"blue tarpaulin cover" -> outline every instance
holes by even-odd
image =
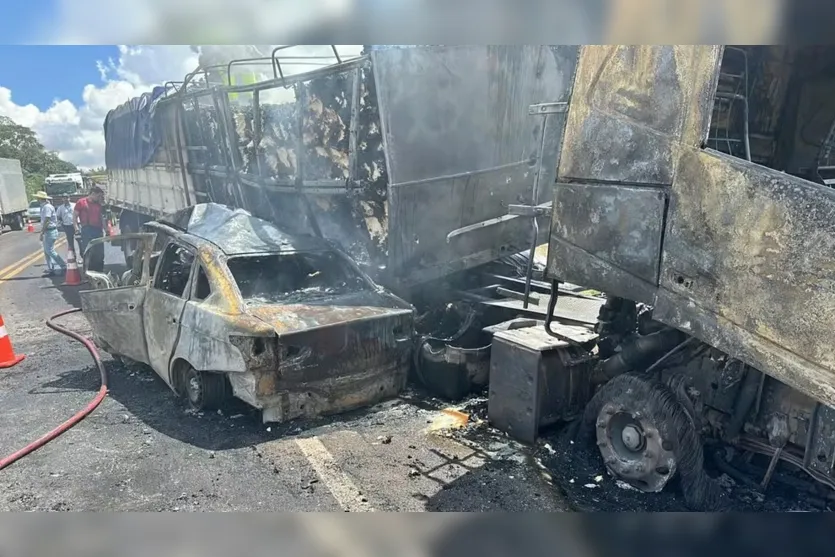
[[[104,123],[105,147],[105,161],[108,169],[137,169],[143,167],[153,160],[156,151],[162,142],[162,127],[155,122],[155,109],[157,102],[165,91],[164,87],[156,87],[151,91],[132,99],[107,113]]]

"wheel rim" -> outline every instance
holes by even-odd
[[[203,389],[202,380],[199,374],[192,369],[186,379],[186,391],[189,402],[194,406],[198,406],[201,404],[203,395]]]
[[[597,419],[597,438],[598,446],[607,468],[612,474],[636,488],[646,492],[659,492],[675,473],[677,464],[672,443],[662,437],[657,425],[640,412],[610,403],[602,408]]]

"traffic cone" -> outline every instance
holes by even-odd
[[[10,368],[24,359],[26,355],[15,355],[8,335],[6,331],[2,315],[0,315],[0,369]]]
[[[62,286],[76,286],[82,284],[80,272],[77,265],[75,253],[71,247],[68,251],[66,272],[65,275],[65,280],[62,284]]]
[[[35,229],[33,224],[30,220],[27,225],[27,232],[31,232],[29,233],[35,232]]]
[[[107,223],[107,235],[108,237],[112,237],[116,235],[112,222],[112,221],[108,220]]]

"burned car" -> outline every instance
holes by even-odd
[[[261,410],[264,423],[342,412],[395,396],[405,386],[413,343],[413,311],[411,305],[375,284],[344,252],[318,237],[292,235],[242,210],[210,203],[192,206],[169,217],[145,224],[146,232],[101,239],[96,242],[131,242],[135,248],[131,270],[120,274],[88,272],[93,289],[81,292],[82,307],[99,346],[111,354],[147,364],[195,409],[214,408],[230,394]]]

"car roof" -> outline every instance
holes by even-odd
[[[294,235],[282,230],[272,223],[253,216],[246,211],[214,203],[205,203],[192,206],[158,220],[163,224],[170,226],[190,236],[207,241],[215,245],[228,256],[236,255],[329,250],[333,248],[325,240],[309,235]]]

